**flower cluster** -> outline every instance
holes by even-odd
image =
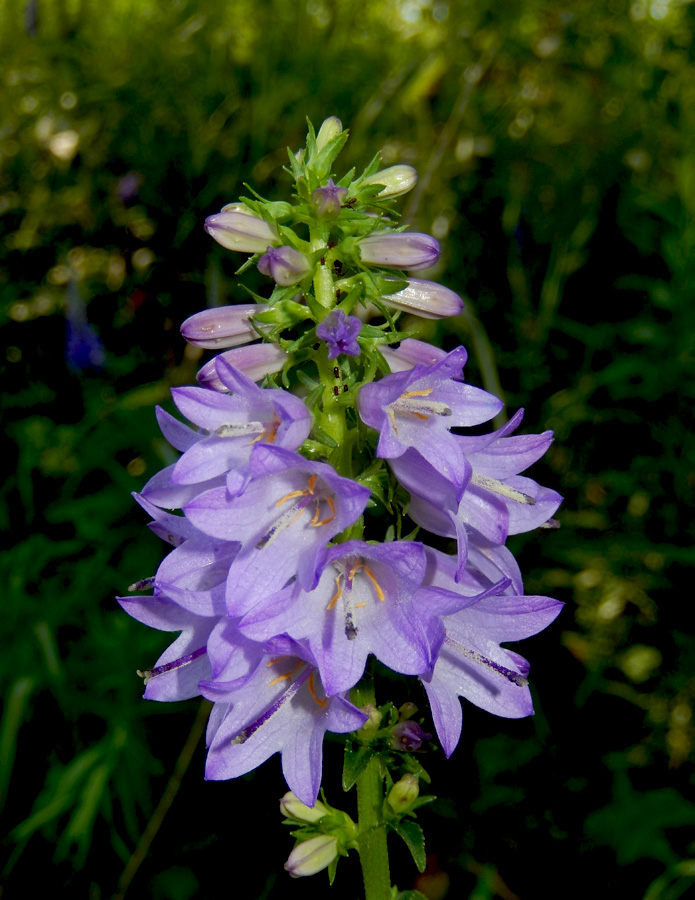
[[[306,148],[289,157],[298,197],[297,205],[248,198],[208,218],[205,228],[223,247],[246,254],[275,285],[268,300],[199,312],[182,324],[183,337],[199,346],[222,351],[199,372],[200,386],[173,389],[174,404],[192,427],[160,409],[157,414],[164,436],[181,455],[177,462],[155,475],[136,498],[153,519],[150,528],[173,547],[154,577],[133,587],[153,587],[153,594],[119,599],[126,612],[152,628],[181,633],[145,676],[147,698],[167,701],[202,695],[214,703],[208,726],[206,778],[233,779],[280,752],[286,782],[300,802],[312,808],[320,788],[324,732],[350,733],[362,728],[369,714],[350,700],[371,655],[394,672],[419,678],[428,697],[437,737],[448,757],[461,737],[461,696],[502,717],[520,717],[532,713],[527,661],[501,644],[534,635],[554,619],[562,605],[550,598],[525,595],[518,566],[505,544],[508,536],[549,525],[562,498],[521,473],[545,453],[553,435],[515,435],[522,412],[490,434],[473,436],[462,430],[491,421],[503,407],[498,398],[463,381],[464,348],[447,353],[396,329],[399,310],[425,317],[454,316],[463,308],[460,297],[444,286],[408,275],[437,263],[441,249],[433,237],[393,229],[390,202],[415,184],[415,172],[405,165],[379,171],[377,157],[361,176],[333,181],[332,164],[348,136],[337,119],[328,119],[316,135],[310,127]],[[430,738],[416,723],[402,722],[393,730],[392,746],[408,753]],[[452,541],[453,554],[401,535],[405,515],[443,546]],[[334,845],[324,838],[316,849],[334,856]],[[308,241],[294,228],[308,225]]]

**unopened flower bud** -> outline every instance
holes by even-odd
[[[388,306],[426,318],[434,319],[458,315],[463,308],[463,301],[455,292],[437,283],[409,277],[407,287],[393,294],[385,295],[381,298]]]
[[[436,239],[426,234],[404,232],[400,233],[386,233],[369,235],[360,241],[359,246],[362,262],[373,265],[379,265],[415,271],[421,269],[429,268],[436,263],[440,255],[440,248]]]
[[[335,218],[340,214],[341,205],[347,197],[348,192],[347,188],[341,187],[334,184],[333,179],[329,178],[325,186],[315,189],[312,193],[312,203],[318,216],[324,219]]]
[[[321,834],[300,843],[292,851],[284,867],[292,877],[299,877],[312,875],[328,867],[338,855],[338,839],[334,836]]]
[[[188,342],[205,349],[220,349],[245,344],[258,338],[258,334],[249,322],[249,318],[261,310],[257,304],[240,304],[238,305],[217,307],[201,311],[186,319],[181,326],[181,333]],[[267,331],[272,326],[266,326]]]
[[[303,823],[314,824],[329,813],[328,809],[322,802],[317,800],[312,808],[300,801],[293,792],[289,791],[283,797],[280,801],[280,812],[287,817]]]
[[[243,204],[231,204],[222,211],[206,218],[205,223],[205,230],[220,244],[224,247],[231,250],[248,253],[262,252],[270,245],[279,243],[278,235],[272,227],[262,219],[247,212],[237,211]]]
[[[418,778],[412,774],[408,773],[393,785],[387,797],[387,802],[396,813],[404,813],[409,810],[419,794],[419,785]]]
[[[425,732],[417,722],[407,720],[399,723],[391,729],[391,735],[390,744],[393,749],[407,752],[411,752],[419,750],[423,742],[431,739],[432,735]]]
[[[407,701],[399,707],[398,711],[399,721],[405,721],[417,714],[418,710],[417,706],[412,701]],[[447,354],[443,351],[442,351],[445,355]]]
[[[415,169],[407,165],[397,165],[381,171],[364,179],[363,184],[383,184],[384,188],[377,196],[381,199],[391,199],[405,194],[415,186],[418,177]]]
[[[446,351],[426,342],[409,338],[402,341],[397,349],[385,346],[379,348],[388,363],[392,373],[402,372],[410,369],[417,365],[434,365],[448,355]]]
[[[278,285],[289,286],[302,280],[311,270],[311,266],[306,256],[290,246],[283,246],[276,248],[268,246],[267,251],[258,261],[258,269],[264,274],[273,278]]]
[[[261,381],[265,376],[282,370],[288,357],[286,352],[276,344],[270,343],[258,343],[245,346],[240,346],[220,354],[202,367],[196,376],[199,383],[206,388],[223,392],[229,391],[217,374],[216,364],[217,360],[221,359],[233,366],[253,381]]]
[[[342,132],[342,121],[336,117],[328,117],[322,124],[316,136],[316,142],[319,152],[332,140]]]
[[[359,731],[360,738],[367,743],[373,739],[380,727],[383,717],[382,713],[371,703],[361,709],[368,717],[365,723]]]

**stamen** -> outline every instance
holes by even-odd
[[[206,653],[206,647],[202,647],[182,657],[162,665],[149,670],[137,670],[137,674],[144,679],[145,686],[152,679],[158,676],[192,663],[193,661]]]
[[[256,440],[261,440],[266,429],[262,422],[251,422],[247,423],[235,424],[230,423],[222,425],[215,429],[213,434],[222,437],[238,437],[260,433],[260,437],[255,439],[252,443]]]
[[[484,488],[514,501],[527,505],[535,505],[535,499],[531,496],[515,489],[496,479],[476,473],[473,473],[469,482],[475,485]]]
[[[433,392],[433,387],[432,388],[414,391],[408,391],[401,395],[401,399],[408,399],[414,397],[427,396]]]
[[[383,591],[381,587],[377,581],[375,575],[367,564],[363,564],[363,568],[365,573],[372,582],[378,595],[379,601],[383,602],[385,600],[385,596]]]
[[[331,516],[318,522],[317,520],[320,513],[318,504],[314,518],[312,520],[311,525],[315,527],[331,523],[335,518],[335,505],[333,499],[326,496],[325,500],[331,511]]]
[[[326,703],[327,697],[320,699],[316,696],[314,685],[314,672],[312,672],[308,679],[307,685],[313,699],[321,708],[325,707]]]
[[[273,413],[273,422],[257,437],[253,439],[250,443],[254,444],[261,441],[271,444],[275,442],[278,430],[281,423],[280,419],[278,417],[276,412]]]
[[[338,601],[342,595],[342,587],[340,581],[343,575],[339,574],[336,579],[336,592],[330,601],[327,607],[327,611],[333,609]]]
[[[557,530],[561,527],[561,523],[557,519],[550,518],[544,523],[539,526],[540,528],[547,529]]]
[[[155,582],[155,576],[151,576],[139,580],[129,586],[128,589],[129,592],[133,592],[147,590],[153,587]]]
[[[311,475],[308,480],[308,487],[309,493],[313,495],[316,483],[318,479],[318,475]]]
[[[348,574],[348,580],[351,584],[354,579],[356,572],[361,568],[363,564],[361,560],[357,560],[351,569]]]
[[[520,687],[524,687],[528,685],[528,679],[516,672],[495,662],[476,651],[466,647],[447,635],[444,642],[451,647],[458,654],[471,661],[481,665],[510,682],[515,684]]]
[[[302,664],[302,660],[298,660],[296,666],[289,672],[285,674],[279,676],[269,683],[270,688],[279,682],[284,681],[291,679],[294,674],[298,671]]]
[[[289,500],[297,497],[306,496],[309,492],[305,490],[297,490],[290,492],[283,497],[274,504],[279,507]]]

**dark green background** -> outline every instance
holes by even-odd
[[[510,410],[526,407],[525,430],[555,429],[556,443],[530,474],[564,494],[560,530],[514,538],[528,593],[550,594],[567,603],[556,625],[517,648],[530,658],[537,713],[532,720],[502,721],[466,705],[462,741],[451,760],[426,758],[440,802],[420,814],[428,845],[455,898],[623,897],[668,900],[687,894],[695,877],[694,847],[692,562],[695,233],[695,11],[689,2],[601,0],[498,2],[211,0],[6,0],[0,7],[0,276],[6,480],[0,514],[14,549],[2,556],[4,710],[0,726],[0,780],[7,896],[25,895],[49,869],[55,897],[111,897],[172,772],[196,716],[197,701],[164,706],[144,702],[135,670],[153,664],[168,639],[129,620],[113,601],[132,581],[153,574],[164,551],[129,494],[173,457],[155,426],[153,404],[168,404],[169,386],[191,382],[203,358],[187,349],[177,330],[182,319],[206,305],[246,299],[232,275],[242,259],[213,244],[201,221],[251,186],[273,200],[289,196],[284,149],[303,145],[306,121],[337,114],[352,131],[338,174],[382,150],[385,163],[409,162],[421,172],[419,186],[399,203],[411,227],[437,235],[444,252],[433,277],[462,293],[468,306],[460,319],[423,327],[420,337],[469,347],[468,380],[502,392]],[[171,900],[216,897],[326,897],[326,875],[291,882],[281,868],[292,844],[276,809],[284,788],[277,756],[256,773],[232,783],[204,783],[202,742],[128,895]],[[104,344],[104,366],[80,371],[66,359],[66,315],[81,309]],[[332,897],[355,897],[361,891],[357,861],[341,862]],[[339,745],[326,744],[328,799],[341,806]],[[394,881],[412,888],[416,872],[394,841]],[[421,697],[405,682],[395,685],[395,701]],[[137,191],[123,199],[124,175]]]

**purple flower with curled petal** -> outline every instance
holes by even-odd
[[[439,610],[445,635],[437,660],[431,672],[421,676],[430,703],[436,730],[447,757],[453,752],[461,735],[462,713],[459,697],[464,697],[479,707],[499,716],[514,718],[530,715],[533,711],[528,681],[529,663],[515,652],[501,647],[501,642],[521,640],[542,630],[556,618],[564,604],[551,598],[535,596],[516,596],[508,580],[500,585],[505,593],[498,594],[495,587],[474,595],[489,582],[484,578],[478,584],[469,576],[465,582],[455,583],[457,561],[428,547],[428,578],[436,592],[427,597],[427,591],[423,589],[424,602]]]
[[[354,686],[362,676],[369,653],[395,671],[405,674],[419,674],[429,668],[434,657],[418,609],[415,595],[425,573],[425,556],[423,546],[415,542],[397,542],[375,545],[353,540],[327,548],[318,564],[319,578],[314,590],[307,590],[300,584],[293,584],[257,605],[239,623],[240,631],[257,640],[264,640],[275,634],[286,633],[297,640],[307,642],[315,659],[326,691],[330,695],[345,691]]]
[[[453,291],[437,283],[415,278],[407,278],[408,286],[392,294],[386,294],[382,296],[384,304],[399,310],[417,315],[423,318],[434,319],[456,316],[462,311],[464,303],[460,296]]]
[[[311,271],[311,266],[306,256],[290,246],[282,246],[278,248],[268,246],[265,254],[259,258],[257,265],[260,272],[265,275],[272,277],[277,284],[283,286],[289,286],[299,282]]]
[[[413,271],[429,268],[438,261],[441,250],[436,239],[426,234],[403,232],[399,233],[385,232],[370,235],[361,239],[359,244],[360,258],[363,263]]]
[[[454,437],[465,458],[466,475],[459,487],[450,482],[416,451],[409,449],[399,457],[389,460],[398,481],[412,494],[408,513],[415,522],[435,534],[458,539],[459,575],[464,571],[468,550],[468,536],[472,529],[493,545],[503,545],[508,535],[530,531],[547,523],[563,500],[559,494],[517,474],[541,457],[552,441],[552,432],[535,435],[506,436],[520,424],[523,413],[521,409],[505,426],[492,434],[480,437]]]
[[[217,361],[221,360],[233,367],[254,382],[259,382],[267,375],[282,371],[288,360],[288,354],[276,344],[270,343],[256,343],[245,346],[240,346],[222,353],[205,364],[199,371],[196,377],[201,386],[210,389],[225,392],[230,390],[221,379],[217,371]]]
[[[465,348],[459,347],[431,366],[417,365],[404,372],[388,375],[379,381],[363,385],[358,392],[358,410],[364,423],[381,432],[376,455],[389,459],[400,457],[409,449],[415,450],[442,476],[458,488],[463,488],[470,474],[458,437],[449,433],[452,427],[473,426],[489,420],[502,408],[503,403],[483,390],[452,380],[460,375],[467,358]]]
[[[312,203],[318,216],[325,219],[331,218],[335,218],[339,215],[342,203],[347,199],[348,191],[346,188],[335,185],[332,178],[329,178],[325,186],[315,189],[312,193]]]
[[[269,244],[279,242],[277,232],[264,220],[249,212],[240,212],[233,204],[231,209],[225,209],[218,213],[207,217],[205,221],[205,231],[226,249],[247,253],[263,252]]]
[[[306,648],[286,637],[282,636],[269,641],[255,671],[247,678],[228,680],[225,669],[214,680],[200,684],[202,694],[215,703],[208,733],[209,748],[206,766],[206,778],[212,780],[235,778],[254,769],[275,753],[281,753],[283,773],[288,785],[298,799],[312,807],[317,798],[322,774],[322,743],[325,732],[347,733],[359,729],[366,720],[366,715],[342,696],[326,696],[312,656]]]
[[[246,466],[254,446],[262,442],[293,450],[297,449],[309,435],[313,420],[310,412],[301,399],[287,391],[279,389],[263,389],[222,359],[217,359],[216,372],[229,395],[197,387],[174,388],[171,394],[179,410],[192,422],[207,432],[187,448],[173,470],[171,479],[174,484],[198,484]]]
[[[432,735],[424,731],[418,723],[413,721],[405,721],[397,724],[391,730],[390,744],[393,749],[405,752],[417,752],[421,747],[423,742],[429,741]]]
[[[431,366],[443,360],[447,355],[446,351],[429,343],[415,339],[409,338],[401,342],[397,348],[386,346],[379,346],[380,351],[388,363],[392,373],[402,372],[411,369],[416,365]],[[454,379],[461,380],[460,376],[452,375]]]
[[[362,324],[359,318],[355,316],[347,316],[340,310],[334,308],[319,325],[316,330],[317,336],[328,344],[328,360],[334,359],[341,354],[353,356],[359,356],[361,351],[357,338],[361,330]]]
[[[256,304],[238,304],[207,309],[193,315],[184,321],[180,329],[182,336],[190,343],[202,348],[216,350],[245,344],[257,339],[259,335],[249,321],[252,316],[263,309]],[[260,330],[268,331],[273,326],[259,325]]]
[[[216,488],[193,498],[184,511],[194,526],[212,537],[241,542],[241,549],[230,569],[227,581],[227,607],[229,615],[240,616],[285,586],[295,575],[306,590],[312,589],[318,580],[317,559],[324,546],[359,518],[365,507],[371,491],[356,482],[338,475],[332,467],[324,463],[314,462],[279,447],[256,445],[250,457],[248,479],[228,477],[227,488]]]
[[[206,644],[211,631],[219,621],[219,617],[199,615],[182,608],[164,594],[145,597],[122,597],[117,599],[123,609],[135,619],[155,629],[171,632],[180,631],[180,635],[159,658],[153,667],[141,673],[145,680],[145,698],[160,701],[170,701],[187,699],[200,695],[197,682],[211,677],[211,668],[207,653]]]

